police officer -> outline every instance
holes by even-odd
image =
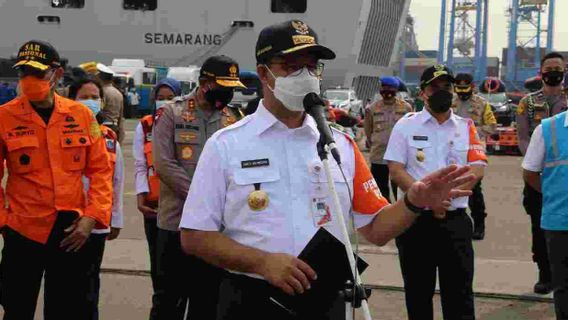
[[[79,319],[90,320],[92,301],[89,295],[89,272],[92,268],[91,259],[85,245],[94,226],[109,227],[112,198],[112,171],[99,126],[92,112],[80,103],[61,97],[55,93],[55,85],[63,74],[58,54],[54,47],[45,42],[33,40],[26,43],[20,48],[15,66],[18,72],[21,95],[0,108],[0,161],[6,161],[8,172],[6,189],[0,189],[0,203],[8,202],[8,206],[0,208],[0,225],[4,238],[0,276],[2,304],[5,312],[4,319],[33,320],[42,277],[45,272],[44,291],[44,319]],[[82,181],[83,175],[90,180],[90,188],[85,199]]]
[[[412,111],[412,106],[405,101],[396,96],[401,82],[395,77],[381,77],[381,87],[380,92],[382,99],[373,103],[370,107],[365,110],[364,128],[368,143],[371,148],[370,152],[371,170],[372,174],[380,189],[382,194],[388,199],[390,198],[389,181],[389,170],[386,162],[383,158],[392,129],[398,120],[407,113]],[[392,184],[392,188],[394,199],[397,199],[396,194],[396,185]]]
[[[472,287],[474,255],[472,244],[472,223],[466,212],[468,197],[453,198],[448,208],[432,207],[418,218],[410,228],[396,239],[404,283],[407,309],[409,319],[433,319],[432,299],[438,271],[440,282],[441,296],[444,319],[475,319]],[[393,179],[404,193],[411,187],[413,182],[436,170],[450,164],[470,165],[477,179],[471,183],[460,186],[464,190],[470,190],[483,175],[487,159],[472,120],[460,117],[451,111],[454,78],[450,69],[443,65],[436,65],[426,69],[421,76],[421,85],[425,107],[421,112],[408,114],[395,125],[384,157],[389,163],[389,169]]]
[[[234,88],[245,86],[239,81],[239,66],[234,60],[226,56],[213,56],[205,61],[200,71],[199,85],[191,95],[177,98],[163,107],[156,118],[153,130],[153,157],[155,168],[160,180],[160,191],[157,223],[159,227],[157,244],[158,262],[158,272],[161,283],[157,297],[156,309],[158,319],[182,319],[189,298],[189,317],[193,319],[215,319],[217,289],[221,271],[192,256],[185,256],[180,247],[180,235],[178,230],[184,202],[200,155],[206,140],[216,131],[237,121],[238,110],[227,106],[233,96]]]
[[[151,265],[150,266],[153,291],[154,289],[152,308],[150,312],[150,320],[156,319],[156,308],[158,288],[161,284],[158,277],[157,270],[157,255],[156,251],[158,227],[157,226],[157,213],[160,188],[159,178],[156,173],[152,153],[152,133],[155,117],[161,113],[162,107],[176,97],[181,95],[181,85],[179,81],[171,78],[165,78],[156,84],[152,93],[152,96],[155,106],[153,114],[147,115],[142,118],[136,128],[133,140],[133,156],[135,160],[135,182],[137,197],[137,204],[138,210],[144,215],[144,229],[149,249]]]
[[[567,109],[567,99],[562,87],[565,71],[565,59],[560,53],[552,52],[544,56],[541,62],[540,71],[543,83],[543,89],[529,94],[521,100],[517,109],[516,121],[520,152],[525,155],[532,133],[540,123],[544,119],[557,114]],[[551,274],[545,239],[541,226],[542,194],[525,182],[523,193],[523,205],[531,220],[533,262],[537,264],[539,271],[538,280],[534,287],[534,292],[540,294],[548,294],[551,290]]]
[[[116,132],[120,143],[122,143],[125,135],[124,126],[124,116],[123,112],[124,108],[124,95],[113,84],[114,71],[108,67],[101,63],[97,63],[96,68],[98,72],[97,76],[103,84],[103,89],[105,97],[105,107],[103,111],[105,119],[112,123],[108,126]]]
[[[496,120],[489,103],[483,98],[473,92],[474,87],[473,76],[467,73],[461,73],[456,75],[455,79],[456,83],[454,89],[456,93],[452,107],[455,114],[463,118],[472,119],[478,131],[480,139],[484,144],[484,136],[494,134],[497,124]],[[483,180],[479,180],[472,190],[473,194],[469,199],[469,206],[474,223],[473,240],[482,240],[485,235],[485,221],[487,214],[481,184]]]
[[[326,178],[316,147],[319,135],[314,119],[304,113],[303,100],[307,93],[319,93],[319,79],[322,69],[319,59],[335,59],[335,52],[317,43],[317,34],[306,24],[298,19],[265,27],[260,33],[256,47],[257,71],[263,87],[264,97],[255,113],[236,124],[213,135],[206,144],[197,167],[185,205],[181,224],[183,249],[228,270],[220,288],[218,319],[345,319],[345,309],[342,314],[328,313],[344,307],[344,301],[335,299],[337,295],[333,291],[317,297],[313,304],[300,306],[294,310],[298,314],[292,315],[271,298],[275,293],[301,294],[310,288],[317,275],[311,267],[296,257],[319,228],[324,228],[340,239],[339,231],[329,212],[335,209],[329,196]],[[331,163],[335,185],[342,203],[342,209],[347,220],[351,203],[347,183],[353,186],[353,206],[355,227],[368,239],[375,243],[384,244],[415,220],[416,207],[437,206],[451,194],[465,194],[461,191],[450,191],[452,187],[471,180],[471,176],[454,179],[468,170],[451,167],[428,178],[433,184],[414,183],[406,199],[389,206],[373,179],[365,160],[353,140],[333,129],[346,177],[346,184],[336,162]]]

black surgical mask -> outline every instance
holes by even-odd
[[[381,91],[380,92],[381,96],[386,100],[390,100],[394,98],[396,95],[396,91],[390,90],[383,90]]]
[[[558,71],[554,70],[556,71],[549,71],[542,74],[542,78],[543,82],[549,86],[554,87],[559,86],[562,82],[564,78],[564,72],[562,71]]]
[[[428,99],[428,104],[433,113],[443,113],[447,112],[450,108],[452,104],[453,98],[453,94],[445,90],[440,90],[431,95]]]
[[[225,107],[229,103],[230,103],[233,97],[234,93],[232,89],[209,89],[205,94],[205,98],[208,103],[213,107],[217,109],[221,109]]]
[[[461,93],[457,94],[459,98],[463,101],[465,101],[469,100],[472,96],[472,92],[468,92],[470,93]]]

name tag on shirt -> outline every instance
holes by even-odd
[[[257,159],[253,160],[249,160],[243,161],[241,163],[241,167],[244,168],[252,168],[256,167],[269,166],[269,159]]]
[[[413,136],[413,140],[416,141],[428,141],[428,136]]]

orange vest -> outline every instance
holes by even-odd
[[[154,168],[154,164],[152,154],[152,130],[154,119],[152,115],[147,115],[141,119],[141,122],[144,135],[144,152],[146,160],[147,168],[147,174],[146,172],[149,188],[149,192],[147,196],[146,195],[146,200],[150,202],[158,202],[159,198],[160,187],[160,183],[158,175]]]
[[[5,190],[0,187],[0,227],[6,225],[27,238],[42,243],[46,243],[56,218],[57,211],[71,211],[94,218],[99,226],[109,226],[112,203],[112,172],[99,125],[89,109],[79,103],[62,97],[56,94],[54,100],[55,105],[48,126],[33,109],[26,97],[19,97],[0,107],[0,161],[6,160],[8,176]],[[83,190],[83,175],[90,179],[89,200],[87,204]],[[0,169],[0,180],[5,172]],[[3,206],[7,201],[8,207]]]
[[[101,129],[103,137],[105,140],[106,150],[108,151],[113,172],[115,167],[117,154],[116,156],[116,148],[118,139],[117,134],[113,130],[106,126],[102,125],[101,124]]]

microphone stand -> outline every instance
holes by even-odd
[[[328,144],[324,136],[320,134],[320,139],[317,144],[318,155],[322,161],[327,180],[329,192],[332,197],[334,206],[337,210],[332,210],[333,221],[339,224],[341,233],[355,285],[348,281],[343,292],[346,306],[346,319],[352,319],[352,308],[362,308],[365,320],[372,320],[367,301],[367,294],[362,284],[360,276],[356,269],[356,265],[355,258],[344,217],[340,204],[339,198],[337,194],[332,176],[328,157],[330,153]]]

